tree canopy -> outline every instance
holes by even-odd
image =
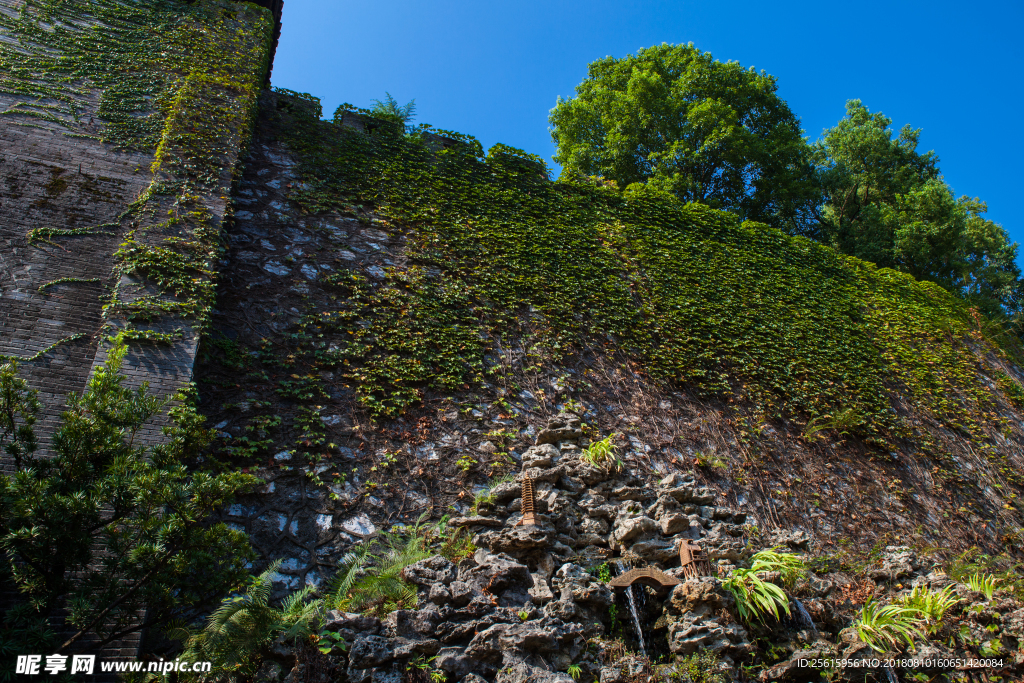
[[[978,198],[956,197],[940,173],[936,152],[918,152],[920,131],[905,125],[894,137],[889,117],[869,111],[858,99],[847,103],[847,115],[812,146],[803,138],[798,119],[778,95],[775,77],[732,62],[720,62],[688,45],[661,44],[618,59],[609,57],[590,63],[588,76],[576,89],[575,98],[559,99],[549,118],[564,177],[599,176],[625,190],[664,195],[733,212],[740,217],[824,242],[842,252],[937,283],[969,300],[990,317],[1019,314],[1024,288],[1016,260],[1018,248],[1001,226],[983,217],[988,207]]]
[[[184,461],[197,457],[213,438],[184,394],[175,397],[180,404],[170,409],[171,426],[164,428],[164,442],[151,448],[138,445],[138,431],[168,405],[150,394],[145,385],[133,391],[124,385],[120,369],[127,348],[122,341],[110,350],[106,364],[92,375],[81,395],[70,395],[52,444],[53,458],[37,457],[32,426],[40,405],[33,390],[18,376],[15,363],[0,365],[0,415],[19,415],[19,429],[11,429],[11,420],[0,421],[0,446],[17,457],[16,471],[0,478],[0,584],[19,592],[0,622],[0,650],[75,652],[85,648],[98,648],[127,634],[174,620],[191,621],[247,575],[244,565],[253,556],[245,534],[209,520],[213,511],[252,488],[257,479],[239,472],[216,474],[188,471]]]
[[[814,205],[818,190],[810,155],[797,118],[777,93],[776,78],[734,62],[722,63],[691,46],[662,44],[619,59],[609,57],[590,63],[588,77],[576,88],[576,97],[559,101],[551,113],[552,135],[559,148],[555,157],[567,175],[600,175],[624,188],[638,182],[655,192],[671,194],[685,202],[696,202],[737,213],[743,218],[767,223],[793,232],[804,207]]]
[[[857,99],[847,103],[847,115],[815,145],[815,160],[820,172],[824,200],[819,215],[822,239],[842,252],[937,283],[969,299],[990,316],[1019,310],[1020,269],[1016,264],[1017,248],[1002,227],[982,217],[988,208],[979,198],[956,197],[940,175],[936,152],[917,152],[920,131],[905,125],[894,138],[889,117],[871,112]]]

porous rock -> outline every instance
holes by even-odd
[[[410,565],[403,570],[403,578],[410,583],[421,586],[428,587],[436,583],[449,584],[457,578],[457,571],[455,566],[450,560],[438,555],[420,561]]]

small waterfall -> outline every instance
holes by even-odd
[[[630,612],[632,617],[634,629],[636,633],[642,654],[646,657],[646,651],[642,628],[639,617],[637,606],[638,601],[635,595],[636,585],[634,584],[629,586],[626,590]],[[616,566],[620,574],[626,571],[624,565],[621,561],[617,561]]]
[[[794,620],[799,630],[810,630],[815,637],[819,634],[810,616],[802,602],[798,598],[792,597],[791,602],[795,609],[793,610]]]

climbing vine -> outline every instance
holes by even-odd
[[[347,273],[333,276],[339,305],[316,321],[320,330],[347,331],[349,340],[320,355],[346,370],[364,406],[377,414],[396,414],[417,400],[423,388],[475,380],[485,338],[528,320],[541,327],[544,345],[555,353],[572,351],[582,339],[623,349],[641,359],[651,376],[687,384],[707,393],[741,397],[766,419],[829,422],[841,415],[847,428],[886,450],[914,434],[897,407],[904,405],[981,440],[984,430],[1001,425],[995,406],[1004,396],[980,378],[987,370],[984,354],[1020,353],[1011,342],[1001,346],[977,330],[976,315],[965,303],[934,285],[842,255],[810,240],[790,237],[760,224],[739,222],[729,214],[640,192],[622,193],[598,179],[551,183],[539,158],[500,144],[485,155],[475,139],[422,127],[407,136],[383,127],[362,132],[343,125],[352,108],[343,106],[330,122],[322,120],[318,99],[296,93],[282,93],[293,103],[280,114],[287,142],[302,160],[302,182],[293,184],[290,197],[309,213],[332,211],[355,216],[369,208],[406,236],[412,267],[388,273],[376,288]],[[448,297],[443,317],[431,308],[441,286]]]
[[[232,179],[231,161],[249,140],[257,100],[266,73],[273,23],[267,11],[251,4],[219,1],[190,4],[169,0],[126,3],[113,0],[27,0],[17,15],[0,12],[0,30],[21,42],[0,44],[0,90],[16,99],[3,115],[45,121],[71,135],[97,138],[111,145],[153,153],[151,186],[112,223],[69,229],[40,226],[26,235],[30,244],[55,244],[55,240],[108,231],[126,236],[115,256],[114,289],[104,309],[107,318],[126,331],[126,340],[168,342],[181,337],[181,332],[140,328],[136,325],[186,319],[202,330],[214,301],[214,262],[221,252],[220,222],[208,207],[211,201],[226,201]]]

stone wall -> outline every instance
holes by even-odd
[[[112,128],[102,115],[111,98],[102,65],[104,45],[97,41],[94,55],[74,44],[33,42],[18,15],[22,10],[42,24],[49,22],[47,1],[0,0],[0,38],[4,50],[28,59],[62,49],[79,63],[93,68],[90,76],[64,90],[50,84],[56,74],[44,71],[5,77],[0,85],[0,229],[0,355],[21,361],[23,374],[38,391],[45,408],[39,431],[44,449],[68,393],[81,391],[91,371],[105,359],[104,341],[111,331],[104,325],[124,326],[116,314],[104,315],[104,302],[114,288],[124,284],[115,253],[127,237],[156,220],[124,215],[127,209],[155,184],[186,180],[179,164],[159,163],[157,145],[138,144],[132,150],[110,142]],[[133,383],[148,382],[159,395],[171,394],[190,380],[199,333],[188,320],[162,324],[183,331],[182,339],[168,345],[135,345],[125,368]],[[219,121],[224,131],[215,141],[219,158],[220,172],[215,181],[194,189],[197,203],[207,208],[209,225],[218,230],[228,210],[227,196],[240,150],[244,147],[252,108],[244,101],[255,93],[234,93],[240,107],[225,108]],[[248,34],[257,85],[264,80],[269,46],[263,37],[266,15],[254,7],[241,14],[233,3],[220,3],[232,24],[217,28],[227,50],[227,38]],[[100,9],[84,10],[82,31],[117,40],[126,31]],[[163,128],[162,156],[174,151],[175,120],[189,122],[173,110],[155,128]],[[169,91],[186,87],[182,74],[164,71],[158,66],[138,77],[169,81]],[[154,105],[142,105],[133,115],[147,119],[163,115]],[[202,19],[216,14],[191,16],[190,30],[203,30]],[[168,196],[149,204],[171,203],[175,198]],[[40,91],[53,95],[52,101],[37,96]],[[178,150],[181,159],[196,150]]]
[[[173,252],[177,244],[201,255],[187,265],[203,284],[216,279],[218,245],[223,222],[231,215],[228,198],[240,156],[248,144],[256,98],[267,77],[274,25],[280,26],[280,1],[275,2],[276,22],[261,7],[221,0],[200,3],[137,2],[129,6],[109,0],[72,5],[45,0],[0,0],[0,152],[0,361],[15,360],[45,407],[36,431],[44,456],[68,394],[82,391],[91,373],[106,360],[110,336],[121,329],[136,335],[122,369],[131,387],[147,383],[156,395],[169,397],[191,381],[198,341],[205,325],[202,301],[150,281],[149,272],[124,255],[125,247],[151,256]],[[104,648],[100,658],[133,657],[139,652],[140,632]],[[162,438],[160,420],[146,427],[137,443],[153,445]],[[1,471],[11,472],[14,463],[0,459]]]

